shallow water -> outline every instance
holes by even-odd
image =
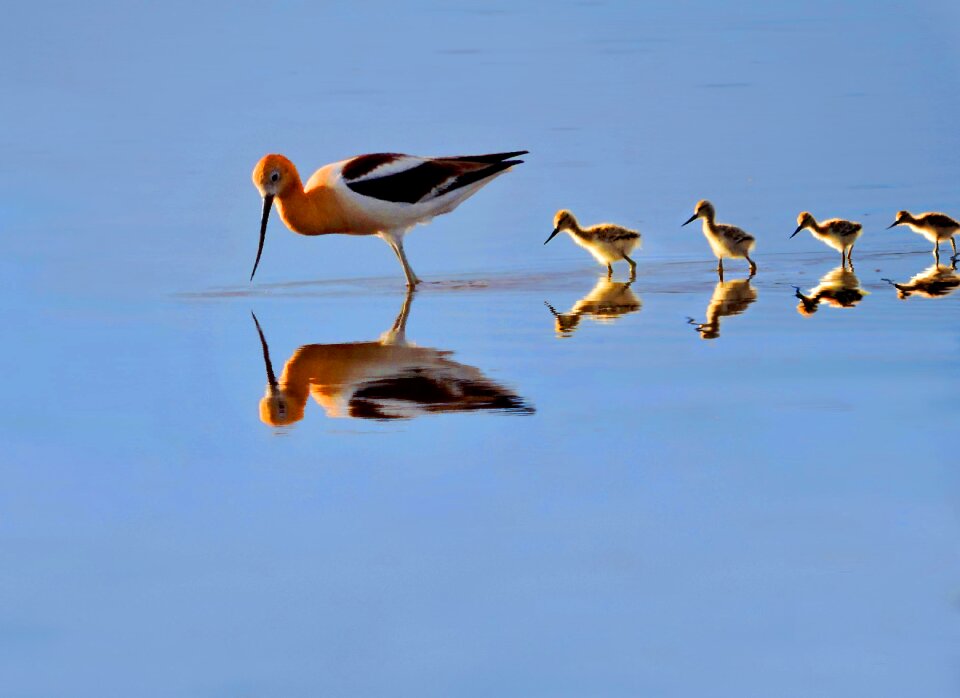
[[[925,240],[889,224],[898,208],[960,212],[957,178],[955,7],[816,3],[793,9],[684,3],[633,9],[601,3],[457,6],[424,2],[398,13],[307,5],[238,6],[230,16],[184,7],[9,8],[11,25],[24,28],[0,49],[3,235],[0,305],[8,379],[0,429],[0,696],[478,695],[955,696],[960,594],[957,451],[960,283],[945,248],[938,270]],[[272,222],[256,284],[245,283],[255,251],[259,206],[248,172],[266,150],[287,152],[303,170],[364,151],[473,152],[529,147],[528,161],[452,213],[411,234],[407,254],[426,283],[408,299],[393,255],[376,239],[301,239]],[[589,224],[604,218],[640,228],[645,238],[635,282],[619,267],[613,280],[563,236],[544,248],[553,212],[563,205]],[[731,262],[720,285],[700,231],[679,227],[700,197],[758,237],[758,275],[747,281],[745,263]],[[863,221],[852,274],[806,232],[789,241],[800,209]],[[921,48],[939,35],[938,53]]]

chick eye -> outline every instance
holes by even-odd
[[[271,173],[270,178],[271,182],[276,182],[278,181],[280,177],[279,173],[275,171],[275,172]]]

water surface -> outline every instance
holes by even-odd
[[[926,240],[889,224],[898,208],[958,213],[956,8],[952,4],[816,3],[800,6],[594,3],[457,5],[421,1],[410,5],[239,4],[227,11],[183,5],[11,6],[10,35],[0,49],[3,244],[0,304],[7,383],[0,430],[0,672],[3,696],[504,695],[549,696],[956,696],[960,586],[956,434],[960,337],[955,270],[935,266]],[[397,262],[380,240],[295,237],[272,220],[256,283],[247,285],[261,207],[248,173],[265,151],[285,152],[307,173],[326,162],[378,149],[438,155],[529,148],[527,162],[407,241],[407,255],[426,284],[408,301]],[[613,280],[567,239],[541,246],[559,207],[571,208],[585,224],[609,219],[643,231],[637,281],[618,268]],[[756,277],[734,261],[719,284],[706,242],[685,220],[704,197],[758,238]],[[799,210],[863,221],[852,273],[806,233],[789,240]],[[286,367],[296,411],[275,412]],[[253,312],[270,353],[271,378]]]

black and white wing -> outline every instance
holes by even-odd
[[[513,158],[528,151],[516,151],[504,153],[470,156],[461,156],[429,158],[392,153],[380,153],[359,156],[343,163],[341,173],[342,181],[351,192],[361,197],[382,202],[406,204],[426,204],[471,185],[483,182],[522,162]]]

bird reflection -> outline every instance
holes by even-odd
[[[274,426],[290,425],[303,419],[308,396],[312,396],[323,408],[327,416],[381,420],[408,419],[426,414],[450,412],[499,411],[517,414],[530,414],[535,411],[522,397],[486,378],[479,369],[449,359],[452,352],[416,346],[407,342],[405,335],[406,324],[412,303],[412,293],[407,295],[393,326],[376,341],[332,344],[308,344],[298,348],[286,363],[279,378],[275,377],[266,339],[255,314],[253,318],[260,338],[268,383],[265,395],[260,402],[260,418],[264,423]]]
[[[571,337],[576,330],[582,317],[588,316],[602,323],[609,323],[624,315],[638,311],[643,307],[640,298],[630,289],[631,283],[614,282],[606,278],[600,278],[595,286],[566,313],[559,313],[550,303],[545,303],[555,318],[555,329],[558,337]]]
[[[958,257],[954,257],[950,266],[937,262],[913,277],[908,282],[900,284],[888,279],[883,279],[896,288],[898,296],[901,300],[914,295],[926,298],[936,298],[946,296],[955,291],[960,285],[960,276],[956,273]]]
[[[703,340],[719,338],[720,332],[720,318],[742,314],[757,298],[757,290],[751,286],[751,278],[743,279],[717,282],[706,311],[706,320],[702,323],[697,323],[693,318],[689,318],[688,322],[694,325]]]
[[[824,274],[817,286],[804,295],[796,286],[796,296],[800,301],[797,306],[797,311],[804,316],[809,316],[816,312],[822,302],[837,308],[853,308],[869,293],[860,286],[860,282],[853,269],[852,265],[848,268],[842,265]]]

